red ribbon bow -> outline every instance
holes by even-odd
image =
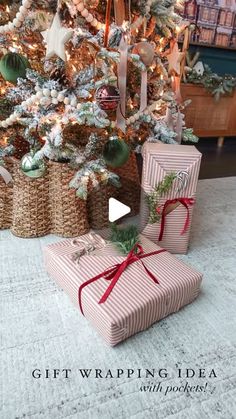
[[[161,225],[160,229],[159,238],[158,240],[161,241],[163,237],[165,224],[166,210],[170,204],[174,204],[178,202],[184,206],[186,208],[187,212],[185,221],[184,226],[180,234],[183,235],[187,230],[189,226],[190,221],[189,206],[194,204],[195,203],[195,199],[191,198],[186,198],[182,197],[184,198],[178,198],[166,201],[163,207],[161,221]]]
[[[159,282],[157,279],[144,264],[141,259],[155,255],[167,251],[164,249],[162,249],[145,254],[143,249],[141,245],[137,244],[129,253],[127,257],[124,261],[113,266],[107,269],[103,272],[88,280],[83,283],[79,288],[78,294],[79,306],[82,313],[84,316],[82,305],[82,290],[87,286],[103,277],[107,280],[111,281],[108,287],[101,298],[98,304],[101,304],[105,302],[111,293],[117,282],[122,274],[128,266],[137,261],[141,261],[143,267],[148,275],[154,282],[158,284]]]

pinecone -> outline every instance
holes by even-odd
[[[153,83],[148,83],[147,90],[147,95],[148,101],[152,100],[155,92],[155,87]]]
[[[9,18],[8,14],[3,11],[2,12],[0,7],[0,25],[2,26],[8,23],[9,19]]]
[[[13,106],[11,102],[8,99],[4,98],[0,98],[0,120],[3,120],[9,117],[13,112]]]
[[[107,1],[105,0],[100,0],[97,8],[97,12],[100,14],[104,14],[106,13]]]
[[[66,4],[63,4],[60,9],[59,12],[60,17],[63,22],[68,23],[71,19],[71,15],[69,10]]]
[[[55,14],[57,10],[57,6],[58,0],[37,0],[37,7],[48,10],[48,11],[53,13]]]
[[[83,0],[84,6],[89,9],[97,9],[99,5],[100,1],[98,0]],[[107,3],[102,1],[104,4],[106,8]]]
[[[56,67],[58,68],[53,69],[50,74],[50,79],[53,80],[57,81],[61,84],[60,85],[64,87],[68,87],[69,85],[69,80],[65,73],[64,67],[60,68]]]
[[[30,151],[30,146],[28,142],[22,137],[18,135],[16,135],[14,140],[13,141],[14,151],[15,149],[13,156],[18,159],[20,159],[26,154]]]
[[[152,102],[153,101],[157,100],[159,97],[159,90],[160,86],[159,85],[156,81],[152,82],[151,81],[148,83],[147,92],[148,101]]]

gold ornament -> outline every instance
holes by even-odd
[[[138,54],[140,57],[142,61],[146,66],[150,66],[152,63],[154,58],[155,52],[155,47],[153,43],[150,43],[145,40],[142,40],[142,41],[135,45],[133,49],[133,53]]]

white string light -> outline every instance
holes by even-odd
[[[52,103],[56,105],[60,102],[75,108],[80,109],[81,105],[78,101],[76,97],[70,97],[66,96],[63,92],[53,89],[51,90],[47,88],[42,89],[37,85],[35,89],[37,93],[33,95],[29,98],[21,103],[21,106],[25,107],[29,107],[33,105],[38,103],[44,106],[48,106]],[[7,128],[15,123],[21,117],[21,113],[19,111],[15,112],[11,114],[8,118],[0,122],[0,128]]]
[[[40,104],[43,106],[49,106],[51,103],[56,105],[60,102],[70,106],[79,110],[81,107],[81,103],[78,103],[77,97],[70,97],[66,96],[62,91],[58,91],[54,89],[51,90],[47,88],[42,89],[38,86],[35,87],[36,93],[26,100],[21,104],[24,108],[29,107],[35,104]],[[126,121],[127,126],[132,124],[136,122],[143,115],[149,115],[154,111],[159,109],[160,101],[156,101],[150,105],[143,111],[139,111],[133,115],[129,117]],[[17,122],[21,116],[21,114],[19,111],[15,111],[6,119],[0,122],[0,128],[7,128]],[[111,121],[111,126],[113,129],[116,125],[116,121]],[[22,114],[24,111],[22,109]]]
[[[97,20],[87,8],[86,10],[85,4],[84,6],[83,0],[73,0],[73,4],[74,4],[78,12],[84,17],[86,21],[99,30],[105,28],[105,24]],[[131,30],[135,30],[139,28],[142,24],[145,18],[146,17],[140,16],[136,19],[137,20],[130,25]],[[145,11],[145,15],[147,16],[150,12],[151,6],[154,0],[148,0],[146,4]]]
[[[75,108],[80,109],[81,105],[75,96],[71,98],[67,96],[61,91],[47,89],[42,89],[38,86],[35,87],[36,93],[25,101],[21,102],[23,107],[31,106],[35,104],[39,103],[43,106],[47,106],[51,104],[57,104],[60,102]],[[32,0],[23,0],[22,4],[14,20],[6,25],[0,27],[0,33],[7,32],[21,26],[27,13],[27,9],[31,6]],[[105,25],[97,20],[86,8],[82,0],[72,0],[77,9],[86,20],[86,21],[99,30],[105,27]],[[126,124],[127,126],[133,123],[139,119],[143,113],[147,115],[157,109],[159,102],[154,102],[143,111],[139,111],[126,120]],[[14,124],[21,116],[20,111],[16,111],[3,121],[0,121],[0,128],[6,128]],[[140,16],[131,26],[131,29],[137,29],[142,23],[144,18]],[[153,0],[148,0],[145,11],[147,16],[150,10]],[[111,121],[111,127],[115,127],[116,123],[115,121]]]
[[[31,0],[23,0],[18,12],[12,22],[10,22],[4,25],[0,26],[0,33],[5,33],[13,31],[21,27],[24,21],[30,7],[33,1]],[[84,17],[86,21],[99,30],[105,28],[105,24],[97,20],[92,14],[85,6],[82,0],[72,0],[78,12]],[[142,25],[144,18],[143,16],[139,16],[137,20],[131,24],[131,30],[138,29]],[[151,6],[153,0],[148,0],[146,4],[145,13],[147,15],[149,14]]]

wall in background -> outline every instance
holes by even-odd
[[[224,74],[231,74],[236,76],[236,51],[228,49],[223,48],[211,47],[200,46],[190,45],[190,52],[200,51],[200,56],[199,60],[209,65],[213,71],[221,75]]]

